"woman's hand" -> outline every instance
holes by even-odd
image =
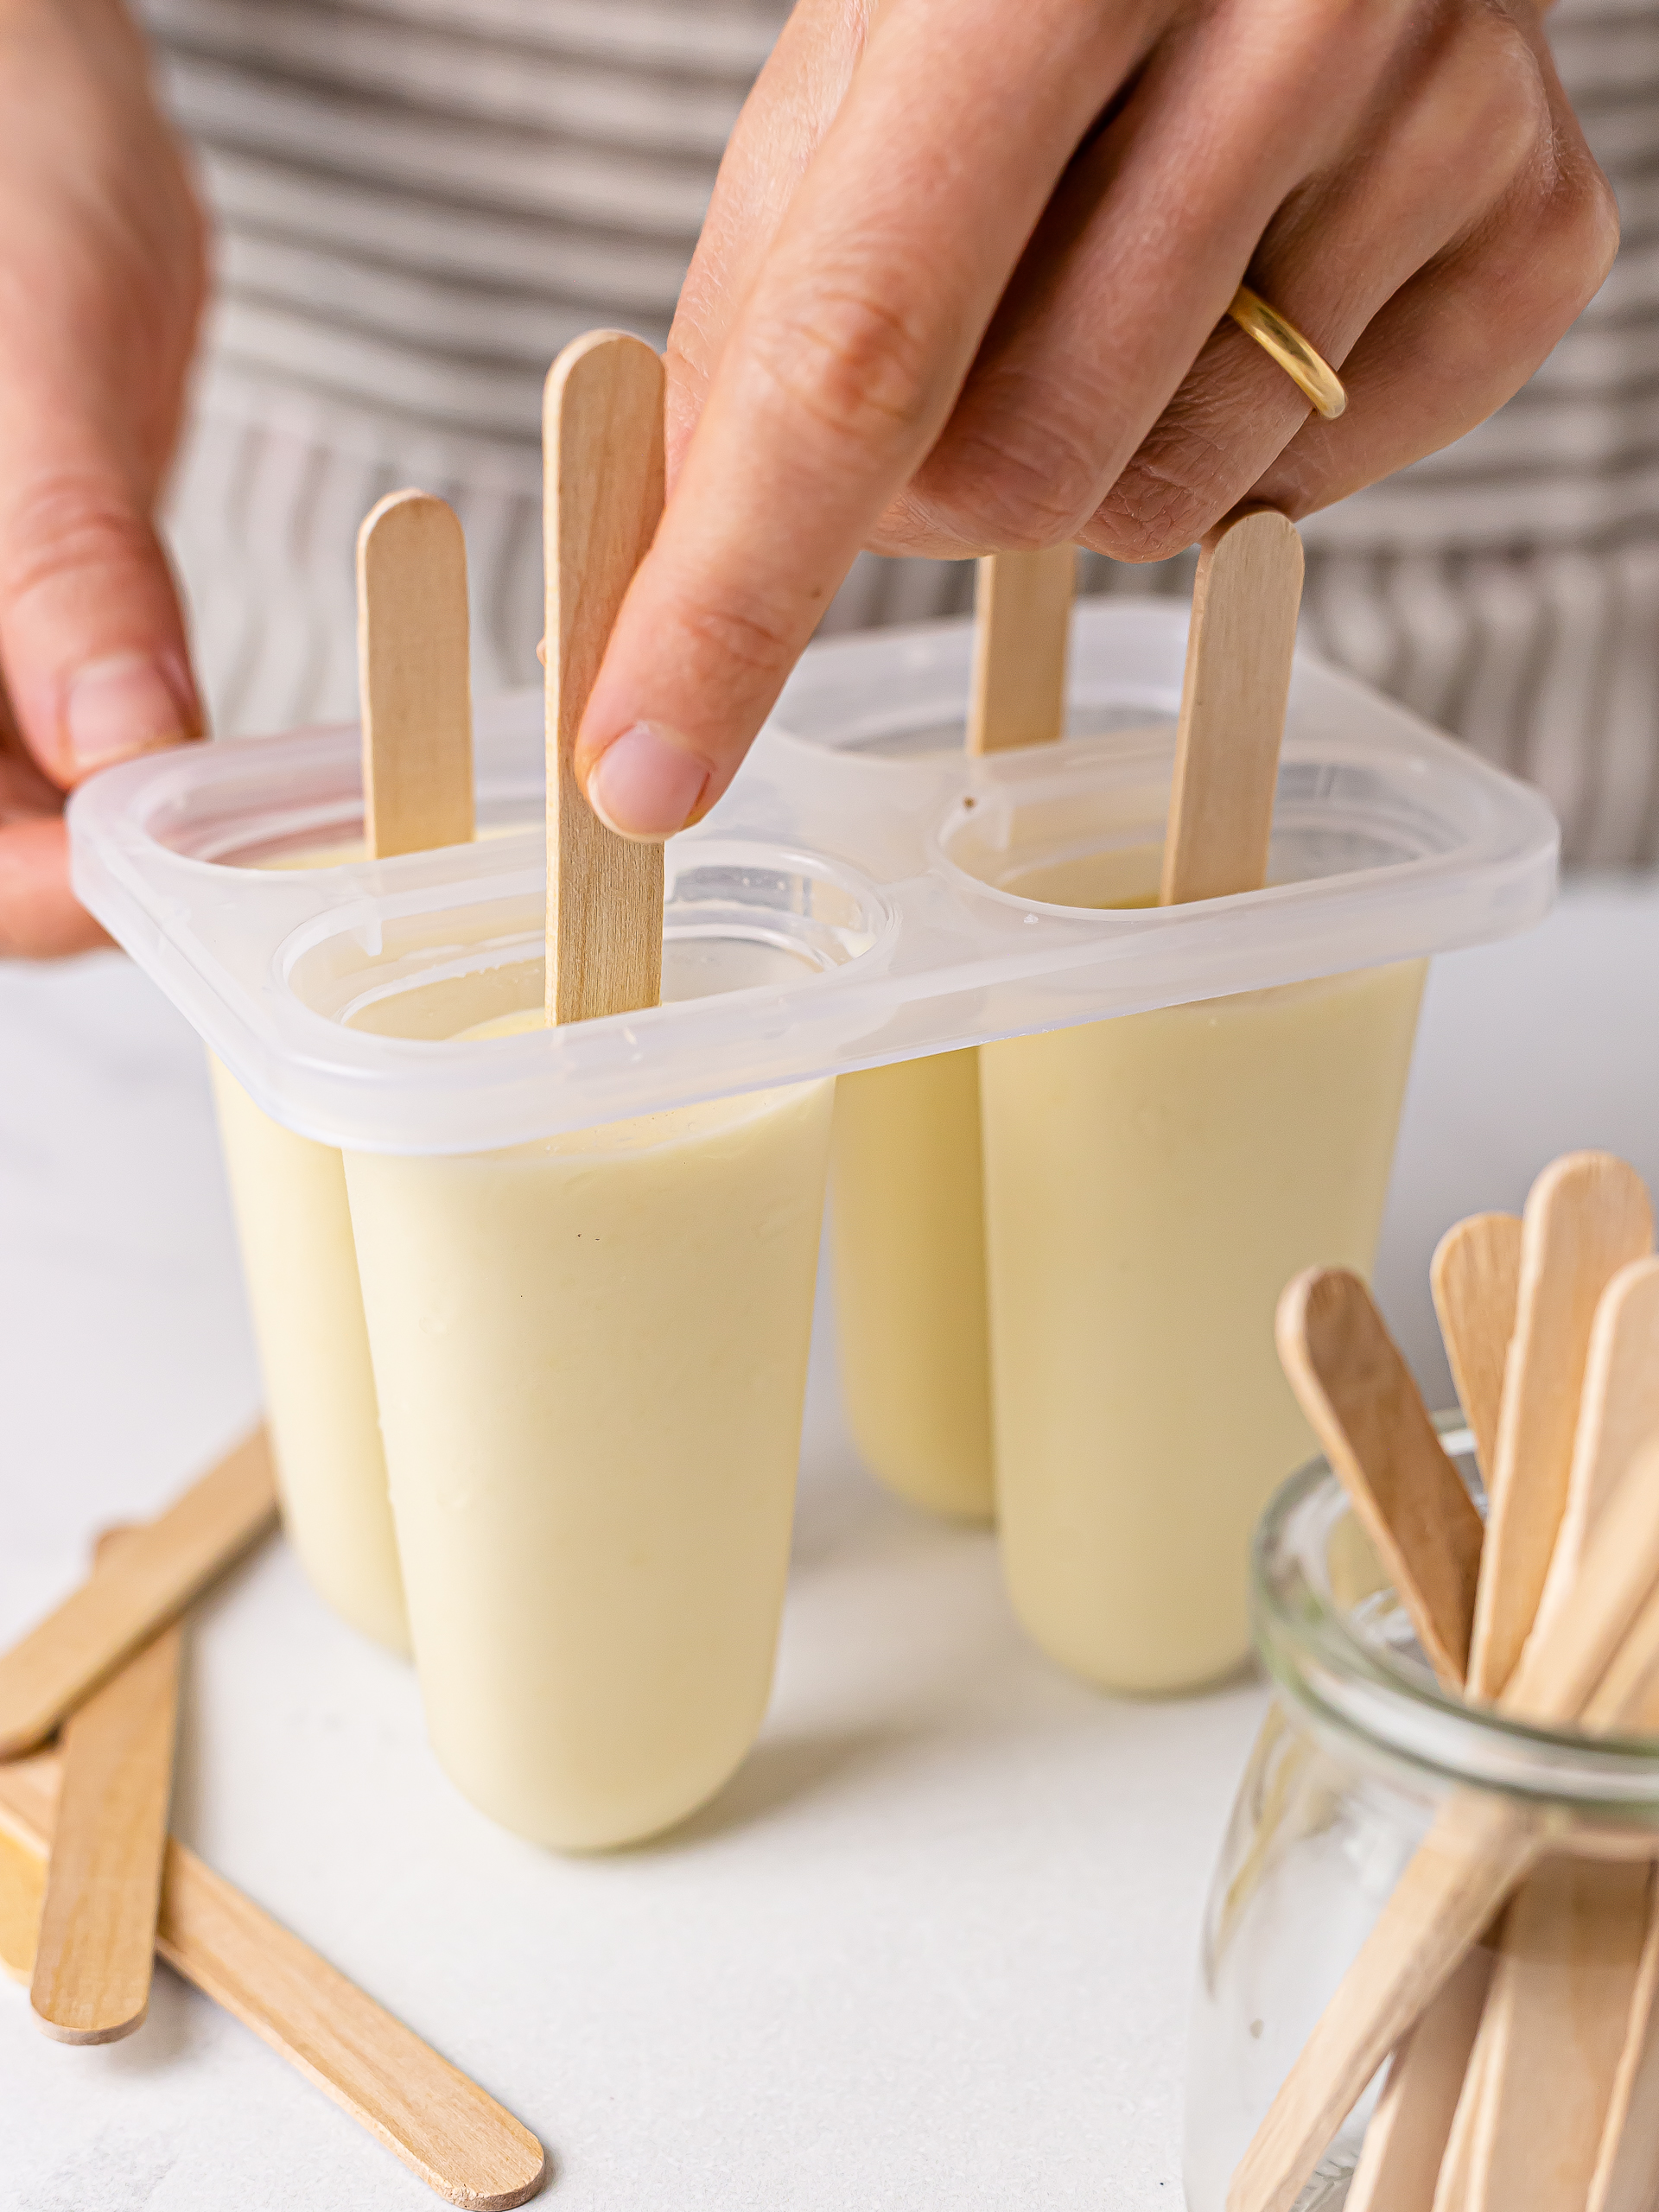
[[[1600,284],[1617,245],[1614,205],[1557,82],[1532,0],[801,0],[737,127],[670,340],[670,508],[626,599],[582,730],[576,765],[598,809],[624,833],[661,837],[701,815],[722,792],[858,548],[950,556],[1078,541],[1127,560],[1155,560],[1185,546],[1247,495],[1302,515],[1458,437],[1518,389]],[[1349,409],[1329,423],[1224,312],[1245,276],[1344,375]]]
[[[204,227],[176,146],[149,92],[145,48],[117,0],[0,0],[0,954],[40,955],[79,950],[103,938],[69,892],[62,798],[85,774],[118,757],[200,734],[201,721],[176,592],[151,516],[175,438],[205,281]]]

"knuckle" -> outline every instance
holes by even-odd
[[[1620,221],[1617,200],[1607,178],[1595,164],[1587,161],[1576,165],[1572,177],[1558,188],[1549,242],[1550,257],[1558,262],[1561,277],[1580,305],[1591,296],[1609,274],[1620,246]]]
[[[705,673],[711,660],[767,682],[788,671],[799,649],[793,626],[779,613],[759,605],[715,604],[693,601],[680,608],[677,619],[699,673]]]
[[[1518,321],[1559,334],[1571,323],[1603,283],[1613,264],[1619,240],[1618,214],[1611,188],[1595,165],[1585,159],[1558,173],[1524,230],[1517,292],[1511,308]]]
[[[1238,418],[1230,409],[1230,393],[1210,389],[1204,379],[1190,378],[1166,416],[1139,448],[1096,509],[1090,542],[1119,558],[1139,564],[1166,558],[1190,545],[1233,502],[1255,470],[1242,463]]]
[[[931,454],[916,477],[917,490],[950,519],[963,539],[992,543],[1002,550],[1032,552],[1068,542],[1095,505],[1100,481],[1100,463],[1084,439],[1061,423],[1014,411],[953,434]]]
[[[830,281],[813,287],[810,297],[767,318],[751,339],[752,359],[788,408],[798,411],[832,440],[863,450],[905,442],[923,427],[931,409],[935,379],[928,335],[904,310],[858,285]]]
[[[17,491],[8,503],[0,535],[0,606],[14,607],[50,584],[99,572],[153,567],[159,556],[152,528],[116,485],[84,474],[66,472],[38,477]]]
[[[1441,70],[1441,92],[1451,112],[1459,119],[1460,162],[1471,195],[1497,194],[1552,141],[1553,125],[1548,95],[1538,60],[1510,15],[1481,3],[1467,10],[1455,30]]]
[[[1175,493],[1133,465],[1099,505],[1084,536],[1089,547],[1128,564],[1144,565],[1169,558],[1194,543],[1212,518],[1185,493]]]

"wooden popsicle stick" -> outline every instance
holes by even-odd
[[[443,500],[412,488],[388,494],[365,518],[357,541],[358,632],[365,843],[372,858],[470,842],[475,833],[467,594],[464,537],[458,518]]]
[[[546,2158],[539,2141],[499,2104],[175,1840],[168,1840],[164,1869],[156,1948],[169,1965],[270,2044],[448,2202],[481,2212],[519,2205],[537,2193],[546,2176]],[[43,1860],[48,1850],[55,1810],[50,1760],[0,1769],[0,1820]]]
[[[1470,2212],[1581,2212],[1597,2171],[1618,2085],[1645,2044],[1648,2019],[1633,2010],[1653,1904],[1644,1870],[1551,1862],[1521,1889],[1507,1916],[1494,1984],[1478,2053],[1481,2096],[1460,2196],[1447,2188],[1446,2202]],[[1627,1475],[1654,1481],[1659,1467],[1636,1468],[1643,1446],[1659,1433],[1659,1259],[1650,1255],[1621,1268],[1600,1295],[1591,1332],[1565,1507],[1532,1637],[1541,1636],[1574,1586],[1591,1532]],[[1623,1703],[1640,1694],[1619,1684],[1640,1657],[1630,1643],[1613,1662],[1612,1698]]]
[[[1077,548],[1069,545],[1033,553],[1005,553],[985,556],[977,563],[974,660],[965,748],[972,757],[1058,741],[1064,734],[1070,625],[1076,582]]]
[[[1441,1240],[1431,1260],[1431,1289],[1459,1400],[1473,1435],[1483,1480],[1490,1485],[1494,1470],[1505,1362],[1518,1300],[1522,1226],[1520,1217],[1498,1211],[1471,1217],[1455,1224]]]
[[[1430,2212],[1485,2002],[1493,1963],[1491,1950],[1478,1945],[1467,1954],[1440,1993],[1399,2046],[1365,2137],[1344,2212]]]
[[[1465,2063],[1457,2105],[1447,2135],[1444,2154],[1429,2202],[1432,2212],[1465,2212],[1484,2121],[1487,2088],[1491,2078],[1490,2046],[1484,2036],[1486,2012],[1483,2006]],[[1465,1966],[1478,1955],[1484,1958],[1488,1998],[1496,1950],[1489,1944],[1471,1954]]]
[[[1278,1309],[1281,1362],[1376,1549],[1444,1687],[1460,1690],[1466,1665],[1483,1533],[1480,1518],[1436,1434],[1415,1386],[1363,1283],[1344,1272],[1313,1270],[1287,1287]],[[1491,1954],[1483,1947],[1473,1949],[1394,2054],[1386,2083],[1367,2130],[1349,2193],[1351,2212],[1430,2212],[1490,1980]],[[1514,1309],[1502,1269],[1484,1265],[1487,1240],[1452,1231],[1440,1245],[1457,1327],[1470,1357],[1500,1373]]]
[[[1385,2056],[1415,2024],[1550,1840],[1547,1821],[1516,1802],[1465,1790],[1448,1798],[1289,2073],[1233,2177],[1228,2212],[1290,2212],[1325,2147]],[[1592,1536],[1577,1586],[1558,1615],[1533,1643],[1499,1700],[1499,1710],[1544,1728],[1576,1720],[1614,1730],[1634,1706],[1616,1709],[1595,1691],[1628,1636],[1659,1643],[1659,1483],[1623,1484]]]
[[[1413,1623],[1421,1643],[1444,1686],[1455,1690],[1463,1685],[1483,1533],[1480,1516],[1439,1440],[1414,1381],[1362,1279],[1347,1270],[1315,1268],[1293,1280],[1281,1297],[1275,1322],[1282,1367]]]
[[[1472,2212],[1583,2212],[1596,2167],[1629,2028],[1649,1916],[1652,1877],[1649,1866],[1552,1855],[1530,1874],[1510,1905],[1481,2033],[1479,2117],[1473,2135],[1465,2199]]]
[[[107,1562],[96,1564],[89,1578],[59,1608],[0,1657],[0,1759],[10,1759],[45,1741],[68,1713],[275,1525],[278,1506],[266,1434],[262,1425],[156,1520],[134,1529]]]
[[[1587,1152],[1567,1155],[1546,1168],[1532,1186],[1523,1215],[1521,1276],[1515,1329],[1508,1357],[1470,1662],[1469,1691],[1478,1700],[1496,1698],[1514,1671],[1536,1616],[1567,1502],[1580,1397],[1596,1309],[1604,1290],[1621,1268],[1651,1250],[1653,1223],[1647,1191],[1635,1171],[1609,1154]]]
[[[0,1971],[27,1987],[32,1977],[48,1864],[42,1856],[29,1849],[7,1831],[0,1827]]]
[[[1545,1618],[1562,1602],[1580,1571],[1585,1545],[1596,1519],[1645,1446],[1659,1434],[1659,1255],[1634,1261],[1614,1275],[1598,1302],[1592,1324],[1565,1505],[1540,1605],[1539,1618]]]
[[[1584,1706],[1581,1726],[1592,1733],[1611,1733],[1624,1726],[1649,1732],[1659,1730],[1659,1607],[1643,1612],[1621,1641]],[[1585,1548],[1585,1562],[1580,1571],[1580,1587],[1591,1570],[1591,1562],[1623,1528],[1630,1527],[1659,1497],[1659,1440],[1639,1452],[1626,1478],[1599,1512]],[[1539,1632],[1538,1644],[1559,1640],[1563,1618],[1576,1602],[1576,1589]],[[1547,1662],[1535,1659],[1529,1644],[1516,1681]]]
[[[176,1622],[164,1628],[69,1716],[60,1733],[61,1782],[30,1985],[31,2005],[44,2032],[61,2042],[92,2044],[118,2040],[141,2025],[148,2009],[171,1788],[182,1630]],[[106,1534],[96,1548],[99,1560],[112,1556],[123,1537]]]
[[[1201,542],[1188,638],[1170,815],[1164,854],[1160,904],[1170,905],[1255,890],[1266,882],[1279,755],[1283,733],[1303,573],[1303,546],[1294,525],[1277,510],[1255,506],[1221,522]]]
[[[1652,2212],[1656,2175],[1659,2175],[1659,1896],[1649,1910],[1646,1936],[1627,2032],[1588,2196],[1586,2212]]]
[[[599,331],[575,341],[559,355],[547,378],[543,411],[548,835],[546,1010],[550,1024],[586,1020],[657,1006],[660,998],[664,886],[663,848],[616,836],[588,806],[574,774],[574,753],[581,721],[625,592],[654,536],[664,503],[664,368],[645,341],[620,332]]]

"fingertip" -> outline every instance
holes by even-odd
[[[201,735],[202,715],[194,683],[183,658],[171,652],[137,650],[109,654],[84,664],[65,680],[59,720],[63,775],[66,782],[73,782],[117,760],[191,740]]]
[[[584,788],[590,807],[614,834],[634,842],[661,842],[689,825],[707,795],[713,769],[675,734],[651,723],[638,722],[612,739],[586,768]]]
[[[108,946],[112,940],[76,899],[70,887],[67,826],[60,817],[0,822],[0,957],[41,960],[68,956]]]

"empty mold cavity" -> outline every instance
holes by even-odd
[[[240,740],[186,749],[175,775],[160,778],[147,793],[138,818],[149,836],[168,851],[184,858],[221,867],[296,870],[357,862],[364,860],[359,740],[354,728],[306,734],[281,741]],[[476,804],[480,839],[541,827],[544,817],[544,791],[539,777],[494,758],[480,762]]]

